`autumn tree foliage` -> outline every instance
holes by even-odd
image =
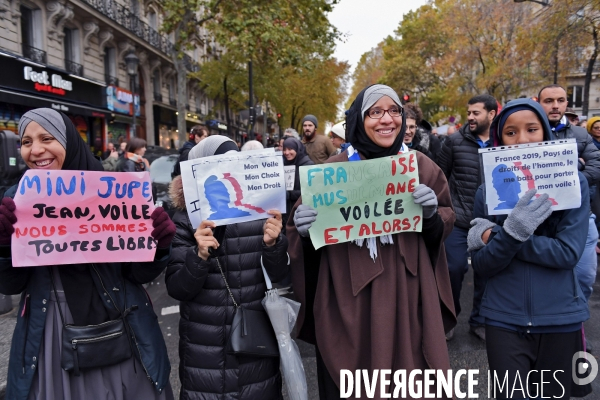
[[[266,79],[288,74],[295,70],[294,78],[308,76],[303,72],[318,61],[329,62],[339,31],[329,23],[327,15],[339,0],[238,0],[234,1],[214,0],[164,0],[164,9],[168,12],[162,28],[167,32],[172,32],[175,37],[176,58],[180,60],[182,56],[181,52],[190,48],[192,38],[198,35],[203,28],[209,37],[215,40],[221,50],[221,54],[202,65],[199,71],[188,75],[178,69],[178,81],[180,76],[196,78],[206,94],[222,102],[226,109],[226,117],[230,119],[230,110],[237,111],[248,106],[243,99],[248,97],[248,80],[247,63],[254,62],[256,101],[279,102],[276,97],[288,90],[289,83],[281,79]],[[282,86],[269,88],[260,86],[262,81],[271,86],[280,81]],[[179,98],[184,102],[187,98],[180,94]],[[336,84],[326,81],[325,85]],[[186,88],[178,86],[178,91]]]
[[[384,72],[377,81],[389,85],[400,93],[409,93],[412,99],[418,101],[427,118],[435,120],[464,112],[468,99],[476,94],[487,93],[504,102],[514,98],[534,95],[541,86],[551,83],[562,83],[578,69],[586,71],[586,93],[589,93],[589,84],[599,49],[600,0],[551,0],[551,7],[546,7],[530,2],[517,3],[512,0],[430,0],[426,5],[404,15],[394,35],[385,39],[383,45],[383,61],[376,69]],[[368,68],[370,53],[366,53],[356,70]],[[354,91],[360,90],[365,81],[355,81]],[[588,108],[584,102],[584,115]]]

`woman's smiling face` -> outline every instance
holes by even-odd
[[[390,116],[388,112],[385,112],[382,118],[378,119],[370,118],[367,114],[364,118],[364,127],[367,135],[372,142],[381,147],[386,148],[391,147],[399,133],[402,126],[402,116],[394,117]],[[388,110],[392,108],[402,109],[388,96],[383,96],[369,109],[371,110],[377,108],[381,110]]]
[[[36,122],[32,121],[27,126],[21,140],[21,156],[29,168],[36,169],[61,170],[66,156],[66,150],[55,137],[49,133]]]

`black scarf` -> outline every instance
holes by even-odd
[[[400,132],[390,147],[386,148],[381,147],[374,143],[367,135],[364,126],[364,122],[361,113],[363,98],[368,87],[360,92],[349,109],[346,121],[346,140],[351,143],[354,148],[367,159],[379,158],[398,154],[402,146],[405,129],[406,126],[404,112],[402,115],[402,124]],[[370,118],[366,116],[364,118]]]
[[[98,324],[109,320],[110,317],[96,288],[92,279],[92,270],[90,264],[77,264],[73,265],[65,265],[57,267],[63,286],[67,303],[75,324],[80,325]],[[102,164],[95,158],[70,119],[60,112],[66,127],[66,154],[62,170],[103,171]]]

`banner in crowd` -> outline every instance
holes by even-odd
[[[150,216],[154,210],[150,177],[148,172],[117,173],[89,171],[62,171],[28,170],[19,183],[15,200],[17,221],[12,239],[12,262],[14,267],[137,261],[153,261],[156,249],[156,242],[150,234],[153,228]]]
[[[538,196],[547,192],[552,203],[552,210],[562,210],[580,207],[581,203],[580,182],[578,176],[578,159],[577,145],[575,139],[566,139],[557,141],[480,149],[484,175],[487,210],[489,215],[496,215],[509,214],[523,194],[529,190],[535,188]]]
[[[261,150],[242,152],[235,152],[181,162],[182,180],[187,210],[192,226],[198,227],[202,220],[210,220],[215,222],[217,226],[269,218],[268,210],[273,209],[286,213],[286,201],[283,161],[281,155],[275,153],[273,148]]]
[[[309,205],[318,211],[317,217],[309,231],[312,242],[316,249],[325,245],[408,231],[422,232],[422,207],[414,203],[412,194],[419,183],[418,170],[415,151],[394,156],[354,162],[332,163],[300,167],[300,180],[303,204]]]
[[[295,179],[296,167],[295,165],[292,165],[288,166],[284,166],[286,190],[290,191],[294,189]]]

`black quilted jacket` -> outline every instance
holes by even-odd
[[[467,124],[457,132],[449,136],[440,153],[437,162],[447,178],[456,217],[455,226],[469,230],[474,204],[476,191],[482,182],[478,152],[480,147],[475,136],[471,134]]]
[[[166,283],[169,295],[181,301],[179,330],[180,336],[179,352],[180,360],[181,399],[224,400],[282,400],[281,379],[278,358],[243,358],[226,354],[226,346],[232,322],[234,307],[215,260],[205,261],[198,257],[194,231],[185,212],[180,210],[172,217],[178,230],[173,243],[171,260],[167,268]],[[261,259],[272,281],[277,282],[288,273],[287,239],[282,235],[274,246],[266,247],[263,243],[263,220],[225,226],[225,235],[217,252],[219,261],[223,269],[236,302],[250,309],[262,309],[261,301],[264,297],[266,289],[265,281],[261,267]]]

